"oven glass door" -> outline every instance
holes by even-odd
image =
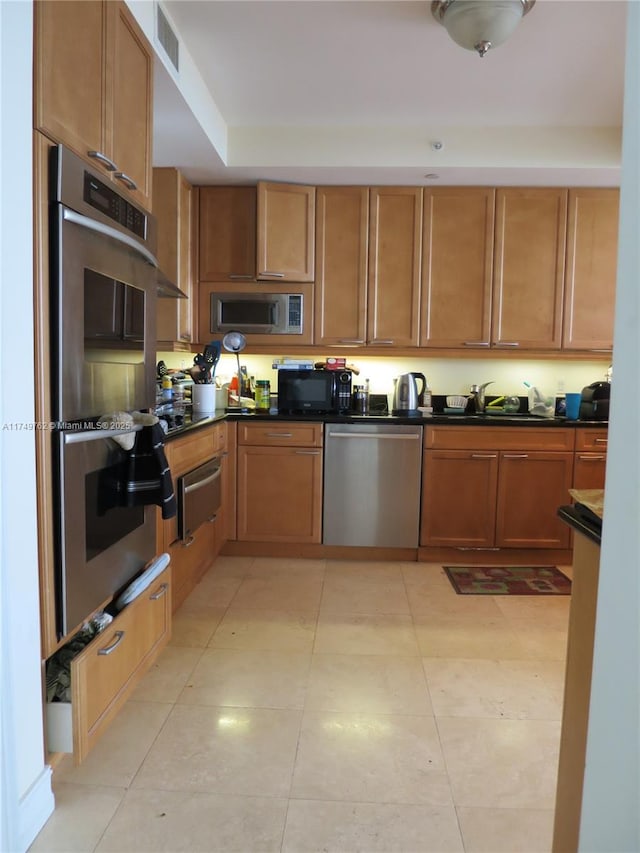
[[[60,469],[59,521],[58,598],[58,629],[62,637],[70,632],[133,578],[155,554],[155,507],[127,506],[122,486],[126,479],[126,453],[113,439],[102,437],[112,432],[97,429],[88,431],[55,433],[54,440],[58,441],[58,461]]]
[[[59,205],[57,211],[60,242],[58,252],[58,273],[53,277],[56,285],[52,363],[55,367],[53,408],[56,420],[64,422],[94,418],[110,412],[140,409],[155,405],[155,324],[156,302],[154,268],[133,249],[81,224],[82,216],[70,221],[65,218],[66,207]]]

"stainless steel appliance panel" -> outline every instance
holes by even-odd
[[[182,540],[188,540],[189,536],[203,523],[215,518],[221,507],[222,495],[221,491],[222,457],[216,456],[179,478],[178,485],[178,523],[179,535]]]
[[[128,431],[89,430],[56,433],[60,496],[58,503],[57,567],[58,573],[58,631],[61,637],[68,634],[136,575],[155,554],[156,506],[127,506],[122,489],[126,476],[126,463],[128,455],[110,436],[123,434]]]
[[[419,540],[422,440],[422,427],[386,424],[326,424],[325,429],[323,530],[323,544],[349,546],[417,547]]]

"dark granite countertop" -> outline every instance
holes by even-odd
[[[569,526],[592,541],[599,545],[601,544],[601,522],[592,515],[584,512],[579,505],[568,505],[559,507],[557,513],[560,518]]]

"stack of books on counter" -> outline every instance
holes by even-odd
[[[310,359],[305,359],[289,357],[283,357],[273,361],[272,368],[278,370],[283,369],[306,370],[314,370],[314,361]]]

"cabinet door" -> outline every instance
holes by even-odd
[[[199,188],[199,280],[204,281],[251,281],[255,279],[256,263],[256,187],[237,187],[217,186]]]
[[[34,57],[35,61],[35,126],[53,139],[63,143],[83,157],[87,157],[90,150],[106,153],[105,144],[103,71],[106,63],[105,8],[101,0],[59,0],[55,2],[41,0],[34,5],[35,23]]]
[[[540,451],[523,452],[500,452],[496,528],[496,547],[534,548],[569,548],[571,530],[557,518],[557,508],[570,500],[568,490],[572,485],[573,452],[551,453]]]
[[[171,557],[173,584],[173,594],[172,607],[174,612],[180,607],[205,572],[212,564],[216,555],[216,520],[212,519],[204,522],[187,540],[183,541],[177,538],[177,526],[174,519],[165,523],[165,541],[165,550]]]
[[[152,176],[152,110],[153,88],[153,55],[145,38],[125,3],[106,3],[108,14],[107,20],[109,39],[113,47],[109,54],[112,64],[106,75],[107,87],[106,105],[107,123],[111,135],[110,142],[111,158],[118,167],[112,177],[129,191],[145,207],[151,210]]]
[[[420,545],[425,546],[458,547],[492,547],[494,543],[495,527],[495,513],[498,475],[498,453],[489,451],[428,451],[424,452]]]
[[[368,278],[368,344],[383,346],[417,346],[419,339],[420,271],[422,216],[422,188],[410,187],[379,187],[370,189],[369,271]]]
[[[296,543],[321,543],[322,497],[322,449],[292,447],[243,445],[238,447],[238,474],[237,535],[239,541],[289,542]]]
[[[501,188],[496,191],[496,227],[494,257],[494,279],[492,321],[492,344],[497,347],[528,349],[559,349],[561,344],[563,283],[567,203],[567,190],[559,188]]]
[[[619,191],[615,189],[581,189],[569,189],[569,199],[563,333],[563,349],[612,350],[617,258]]]
[[[316,250],[314,343],[324,345],[364,345],[366,333],[366,305],[369,190],[365,187],[319,187],[316,192]]]
[[[314,273],[315,201],[315,187],[309,186],[259,182],[257,188],[257,278],[265,280],[307,282],[313,281]]]
[[[491,299],[495,199],[495,190],[491,188],[473,187],[445,187],[424,189],[424,224],[423,229],[421,346],[459,348],[488,348],[490,343]]]
[[[160,349],[188,349],[193,338],[193,314],[195,301],[193,297],[193,281],[191,269],[191,204],[192,188],[177,169],[170,168],[158,168],[153,170],[153,191],[158,233],[158,260],[160,269],[187,295],[188,299],[161,298],[157,299],[157,338]]]
[[[575,454],[573,480],[573,489],[604,489],[605,484],[606,462],[606,453],[594,453],[580,452]]]

